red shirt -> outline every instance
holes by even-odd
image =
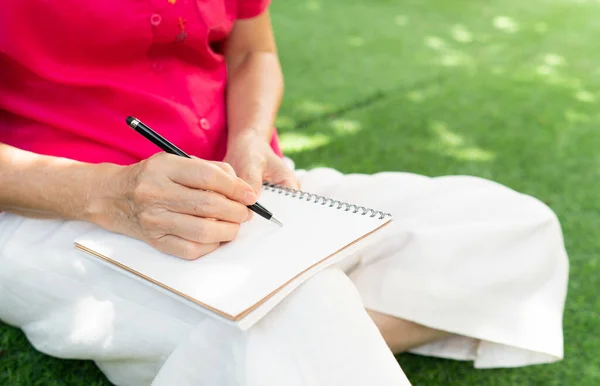
[[[135,116],[188,153],[204,159],[221,160],[225,154],[227,137],[225,91],[227,74],[225,60],[218,47],[229,34],[236,19],[255,17],[267,8],[269,0],[5,0],[0,2],[0,142],[37,153],[64,157],[89,162],[109,162],[128,164],[146,158],[161,150],[125,125],[125,118],[130,115]],[[281,155],[275,133],[271,144],[277,154]]]

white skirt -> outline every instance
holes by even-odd
[[[128,278],[76,252],[72,239],[94,226],[86,223],[28,219],[10,214],[0,214],[0,319],[23,330],[35,349],[56,357],[90,359],[117,385],[288,386],[386,386],[410,384],[364,308],[384,313],[452,333],[451,337],[411,350],[417,354],[473,361],[476,368],[511,367],[554,362],[563,358],[562,319],[568,279],[568,263],[559,222],[553,212],[542,202],[498,184],[478,178],[462,176],[432,178],[406,173],[380,173],[373,175],[344,175],[330,168],[296,172],[304,190],[391,212],[395,217],[381,242],[360,253],[349,265],[327,269],[303,284],[256,325],[244,332],[223,325],[141,283]]]

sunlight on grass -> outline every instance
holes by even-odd
[[[406,99],[411,102],[415,103],[419,103],[438,94],[445,89],[439,84],[432,84],[430,86],[418,89],[413,90],[406,93]]]
[[[425,44],[429,47],[435,50],[439,50],[445,47],[446,44],[445,44],[444,40],[436,36],[427,36],[425,40]]]
[[[518,31],[519,27],[516,21],[509,17],[505,16],[498,16],[494,18],[493,23],[494,27],[499,30],[503,32],[510,33],[514,33]]]
[[[435,121],[431,123],[430,128],[432,132],[436,134],[437,139],[431,146],[431,150],[435,151],[459,160],[466,161],[487,162],[495,159],[495,154],[489,151],[480,148],[476,146],[468,145],[466,139],[458,133],[452,132],[444,122]]]
[[[442,144],[454,147],[462,145],[465,142],[463,137],[458,134],[454,133],[450,131],[445,123],[436,121],[432,123],[430,127],[432,131],[436,134],[439,140]]]
[[[363,46],[365,43],[365,42],[364,38],[357,36],[353,36],[355,37],[351,37],[348,39],[348,43],[350,46],[357,47]]]
[[[319,133],[315,134],[295,133],[283,133],[280,137],[280,146],[284,152],[293,153],[317,148],[325,145],[331,142],[331,138],[325,134]]]
[[[427,36],[425,39],[425,45],[434,50],[439,51],[441,56],[439,59],[440,65],[447,67],[452,67],[469,65],[473,63],[473,58],[465,52],[454,50],[447,46],[446,42],[438,36]],[[472,41],[472,36],[465,27],[455,26],[455,29],[452,30],[453,36],[456,40],[461,40],[466,43],[467,42]]]
[[[555,53],[549,53],[544,56],[543,60],[546,65],[551,66],[561,66],[566,64],[566,61],[564,57]]]
[[[306,5],[307,9],[308,9],[312,11],[317,11],[321,9],[321,5],[318,1],[314,0],[309,0]]]
[[[404,15],[397,15],[394,20],[395,24],[399,26],[404,26],[408,25],[409,21],[408,17]]]
[[[465,26],[461,25],[456,25],[452,27],[451,32],[453,39],[461,43],[468,43],[473,41],[473,35]]]
[[[546,76],[551,75],[554,71],[553,67],[552,67],[548,65],[541,65],[536,68],[536,73],[542,76]]]
[[[578,90],[575,95],[575,98],[580,101],[586,103],[592,103],[596,101],[596,96],[592,93],[588,91],[584,90]]]
[[[298,110],[304,113],[313,114],[321,114],[327,111],[330,108],[326,104],[318,102],[312,101],[304,101],[300,103],[299,103],[297,107]]]
[[[465,66],[473,64],[473,59],[468,54],[458,51],[452,51],[454,52],[449,52],[443,55],[440,59],[442,66],[449,67]]]
[[[559,66],[555,65],[542,64],[535,68],[535,73],[542,78],[543,82],[549,85],[567,88],[575,91],[574,98],[583,102],[591,103],[595,101],[595,95],[582,89],[582,83],[581,79],[577,78],[561,73]]]
[[[331,120],[330,125],[334,132],[339,135],[355,134],[361,130],[361,126],[359,122],[354,120],[342,119],[336,119],[332,121]]]
[[[287,153],[295,153],[303,151],[310,150],[329,144],[332,140],[331,136],[324,133],[305,133],[297,132],[284,132],[279,134],[280,141],[280,145],[283,151]],[[329,121],[328,125],[334,135],[340,136],[353,135],[359,132],[362,128],[360,122],[353,120],[340,118]],[[276,121],[279,127],[293,128],[296,123],[286,117],[282,117]]]
[[[465,161],[471,161],[486,162],[495,159],[495,154],[491,152],[481,149],[477,147],[468,147],[460,149],[448,149],[447,154],[457,159]]]
[[[573,123],[585,123],[590,121],[590,118],[588,114],[582,113],[575,110],[570,109],[566,109],[564,113],[565,118],[568,122]]]
[[[426,99],[426,95],[422,92],[417,90],[418,91],[412,91],[408,93],[407,94],[407,99],[412,102],[418,103],[423,101]]]
[[[536,68],[536,73],[543,77],[553,75],[557,78],[561,76],[555,72],[557,67],[566,65],[566,61],[564,57],[555,53],[548,53],[541,58],[542,64]]]

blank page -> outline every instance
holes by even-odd
[[[224,244],[213,252],[191,262],[161,253],[143,242],[97,228],[75,241],[80,248],[155,283],[229,319],[238,320],[300,274],[391,221],[389,217],[361,215],[362,210],[357,213],[304,200],[268,190],[263,190],[259,202],[284,223],[282,228],[255,214],[250,221],[242,224],[238,236],[234,241]]]

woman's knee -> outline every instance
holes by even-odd
[[[348,318],[357,317],[368,317],[362,303],[359,293],[350,279],[340,269],[331,267],[316,274],[298,287],[279,304],[260,322],[263,326],[267,325],[298,324],[305,327],[312,325],[338,323]]]

